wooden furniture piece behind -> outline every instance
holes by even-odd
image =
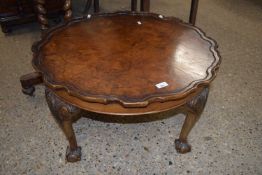
[[[0,21],[2,30],[5,34],[11,31],[12,26],[20,24],[29,23],[27,22],[37,21],[37,16],[35,12],[34,0],[0,0]],[[62,13],[63,11],[64,0],[53,0],[51,1],[47,1],[46,6],[47,11],[49,16],[56,16]]]
[[[100,11],[100,0],[87,0],[84,12],[84,14],[88,14],[88,12],[92,4],[92,1],[94,6],[94,11],[95,13],[99,13]],[[140,7],[141,7],[140,10],[143,11],[149,12],[150,8],[150,0],[141,0]],[[137,0],[131,0],[131,11],[137,11],[137,7],[138,5]]]
[[[189,23],[192,23],[190,24],[195,25],[197,13],[199,0],[191,0],[191,5],[189,19]],[[140,11],[150,12],[150,0],[140,0]],[[131,11],[137,11],[138,1],[136,0],[131,0]],[[97,14],[100,10],[99,5],[99,0],[94,0],[94,10]],[[90,1],[86,4],[90,4],[92,0],[87,0]],[[86,11],[88,11],[87,9]]]
[[[188,140],[188,136],[191,130],[200,117],[206,103],[209,91],[209,86],[216,76],[221,61],[215,41],[209,38],[198,28],[173,17],[166,17],[153,13],[123,12],[89,15],[74,19],[70,19],[72,14],[70,0],[66,0],[65,7],[65,23],[44,32],[41,40],[33,45],[32,50],[34,54],[32,63],[36,72],[24,76],[20,79],[24,94],[33,95],[35,85],[43,83],[46,88],[46,100],[51,112],[63,130],[69,142],[66,154],[66,160],[70,162],[80,161],[81,157],[81,148],[77,142],[72,124],[87,112],[92,112],[104,114],[104,118],[110,119],[109,115],[113,115],[113,118],[127,118],[134,115],[136,119],[144,118],[142,116],[150,118],[149,114],[154,114],[169,110],[174,110],[179,113],[184,113],[186,117],[178,139],[175,140],[175,147],[178,153],[186,153],[192,150]],[[39,17],[43,31],[49,26],[45,17],[41,12]]]

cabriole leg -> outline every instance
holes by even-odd
[[[66,156],[66,160],[69,162],[73,162],[80,161],[81,159],[81,147],[78,146],[77,143],[73,127],[72,125],[74,121],[81,117],[81,111],[80,109],[65,102],[59,99],[50,89],[46,88],[46,99],[51,112],[60,126],[63,130],[67,139],[69,142],[69,146],[67,147]]]
[[[186,115],[186,117],[179,137],[180,138],[175,140],[175,145],[177,152],[182,153],[186,153],[191,151],[191,147],[187,140],[189,134],[191,130],[200,117],[201,114],[205,106],[207,99],[209,90],[208,87],[206,87],[195,97],[184,106],[186,108],[184,108]]]

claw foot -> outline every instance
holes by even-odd
[[[175,141],[175,147],[177,151],[178,152],[183,154],[191,151],[191,146],[186,142],[182,142],[181,140],[177,139]]]
[[[69,162],[76,162],[81,160],[81,147],[77,147],[75,150],[71,150],[68,146],[66,152],[66,160]]]

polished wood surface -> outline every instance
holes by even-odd
[[[184,97],[196,89],[199,85],[207,85],[215,76],[216,69],[218,68],[220,61],[216,48],[217,47],[214,41],[208,38],[197,28],[182,22],[174,18],[164,18],[158,15],[146,13],[146,14],[123,12],[122,13],[106,14],[102,14],[93,16],[89,19],[79,19],[68,23],[53,30],[41,41],[34,46],[35,57],[33,62],[36,69],[42,73],[46,84],[50,87],[55,89],[64,88],[72,95],[89,102],[96,102],[105,104],[117,102],[126,107],[146,107],[150,102],[174,100]],[[160,89],[156,87],[157,83],[166,82],[168,86]]]

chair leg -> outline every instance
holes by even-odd
[[[35,2],[35,7],[37,11],[37,13],[38,21],[41,27],[41,30],[44,31],[48,29],[49,25],[49,24],[46,14],[47,16],[47,12],[45,7],[46,3],[46,0],[37,0],[33,1]]]
[[[35,90],[35,87],[34,86],[38,84],[41,84],[43,81],[41,73],[37,72],[32,72],[34,73],[27,74],[20,77],[21,87],[22,85],[22,91],[24,94],[32,96]]]
[[[87,15],[89,12],[90,8],[92,4],[92,0],[87,0],[86,3],[83,13],[83,15]]]
[[[142,11],[149,12],[150,10],[150,0],[141,0],[141,4],[140,9]]]
[[[207,99],[209,90],[207,86],[198,96],[197,96],[190,101],[185,105],[185,112],[187,115],[184,122],[179,138],[175,140],[175,145],[177,152],[182,153],[186,153],[191,151],[191,147],[187,140],[189,134],[191,130],[200,117],[201,114],[205,106]]]
[[[6,26],[8,25],[3,23],[1,25],[2,32],[6,34],[12,33],[10,32],[12,31],[10,27]]]
[[[197,13],[199,0],[192,0],[191,3],[190,15],[189,19],[189,23],[192,23],[190,24],[195,25]]]
[[[95,13],[99,13],[100,9],[99,0],[94,0],[94,11]]]
[[[131,11],[137,11],[137,0],[131,0]]]
[[[82,111],[78,108],[67,103],[58,98],[50,89],[46,88],[46,97],[47,103],[51,112],[58,123],[64,132],[65,135],[69,143],[69,146],[67,147],[66,154],[66,160],[69,162],[73,162],[80,161],[81,159],[81,147],[78,146],[77,143],[74,130],[72,125],[74,121],[75,121],[80,118]]]

